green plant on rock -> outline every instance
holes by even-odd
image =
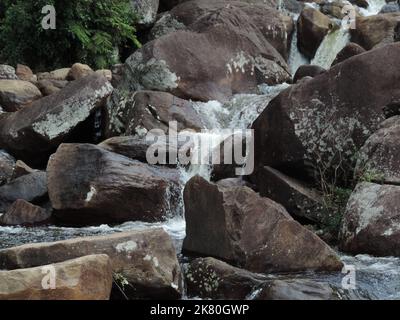
[[[83,62],[97,68],[104,68],[118,62],[118,49],[128,46],[133,48],[141,46],[135,35],[136,30],[134,26],[136,18],[130,4],[130,0],[2,0],[0,7],[0,62],[14,65],[18,63],[24,63],[36,69],[64,67],[75,62]],[[44,30],[41,24],[45,14],[42,13],[42,8],[46,5],[53,5],[56,10],[56,29]]]

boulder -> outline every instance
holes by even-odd
[[[95,72],[107,78],[108,81],[111,81],[112,79],[112,71],[108,69],[99,69],[101,70],[96,70]]]
[[[16,72],[14,67],[7,65],[0,65],[0,80],[4,80],[2,79],[9,80],[17,80],[18,78],[15,72]]]
[[[22,176],[0,187],[0,212],[5,212],[15,201],[20,199],[32,202],[40,201],[46,198],[47,192],[46,177],[46,173],[41,171],[36,172]]]
[[[62,144],[50,159],[47,167],[49,195],[54,210],[54,216],[58,223],[69,225],[98,225],[108,223],[118,223],[135,220],[152,222],[163,220],[173,211],[178,209],[178,203],[180,191],[179,184],[179,173],[176,169],[151,166],[108,151],[94,145],[84,144]]]
[[[137,24],[147,26],[152,24],[155,22],[159,6],[159,0],[131,0],[131,6],[132,4],[134,14],[138,17]]]
[[[35,169],[33,169],[26,164],[22,161],[21,160],[17,160],[15,163],[14,171],[13,172],[12,179],[15,179],[25,175],[33,173],[39,171]]]
[[[106,99],[113,89],[107,79],[99,75],[95,74],[72,83],[57,93],[34,102],[29,108],[24,108],[14,113],[0,115],[0,148],[6,149],[18,158],[31,165],[41,164],[46,163],[49,155],[56,149],[59,144],[67,139],[73,134],[77,132],[77,127],[90,117],[92,113],[101,108],[104,104]]]
[[[162,14],[158,20],[155,23],[150,32],[149,37],[152,40],[159,38],[170,33],[174,32],[178,30],[186,30],[187,26],[178,20],[168,12],[165,12],[167,13]]]
[[[330,18],[325,15],[319,11],[313,8],[306,6],[302,11],[297,22],[297,29],[298,47],[299,51],[309,58],[312,59],[324,38],[334,26]]]
[[[399,143],[400,135],[400,116],[396,116],[383,122],[379,130],[370,136],[363,147],[361,149],[358,156],[355,172],[355,178],[363,178],[374,182],[400,185],[400,147]]]
[[[16,70],[16,74],[19,80],[26,81],[35,81],[36,79],[36,78],[29,66],[18,64]]]
[[[367,50],[369,50],[375,47],[382,46],[394,42],[394,30],[396,26],[400,21],[400,12],[395,13],[388,13],[369,16],[363,17],[357,17],[356,22],[356,29],[351,29],[351,37],[352,41],[358,44]]]
[[[0,300],[108,300],[110,296],[112,285],[112,271],[109,256],[102,254],[100,255],[91,255],[50,265],[24,269],[8,271],[0,271]],[[55,271],[55,283],[50,279],[53,274]],[[55,284],[54,289],[51,285]]]
[[[56,93],[68,85],[69,82],[64,80],[42,79],[44,80],[39,80],[36,85],[40,90],[43,95],[44,96],[46,96]]]
[[[68,76],[71,70],[71,68],[62,68],[50,72],[46,72],[37,74],[37,75],[38,80],[42,80],[61,81],[67,81]]]
[[[399,245],[400,237],[400,216],[399,212],[400,204],[400,186],[388,185],[382,185],[364,182],[357,185],[349,200],[343,219],[340,234],[340,249],[346,252],[357,254],[369,254],[379,256],[400,256],[400,249]]]
[[[344,61],[345,60],[359,54],[366,52],[366,50],[359,45],[355,43],[351,42],[352,43],[347,44],[337,55],[332,65],[333,66]]]
[[[160,129],[168,134],[169,122],[176,121],[178,126],[178,131],[186,129],[191,129],[198,131],[204,127],[202,120],[194,108],[192,102],[178,98],[168,93],[163,92],[145,91],[134,92],[127,97],[121,96],[121,92],[115,91],[107,105],[106,118],[106,136],[110,137],[117,135],[134,135],[143,136],[153,129]]]
[[[78,80],[87,76],[93,73],[95,73],[94,72],[91,67],[85,64],[77,63],[75,63],[71,68],[67,76],[67,80]]]
[[[257,174],[257,189],[261,195],[279,203],[293,216],[306,219],[314,222],[321,223],[325,217],[323,217],[324,201],[323,196],[316,190],[308,186],[303,182],[288,176],[270,167],[267,166],[260,169]]]
[[[128,58],[125,64],[125,74],[122,88],[126,90],[149,90],[170,92],[179,98],[206,101],[213,100],[226,101],[235,93],[251,93],[256,92],[258,84],[265,83],[272,85],[290,80],[290,75],[285,60],[271,44],[261,30],[256,27],[253,17],[237,6],[228,6],[223,1],[223,7],[218,8],[218,15],[213,11],[203,15],[185,31],[180,30],[166,35],[148,43]],[[279,39],[284,38],[286,43],[288,34],[285,23],[280,19],[280,25],[275,28],[271,24],[270,29],[265,28],[272,37],[277,34]],[[259,14],[259,19],[266,23],[268,16],[275,20],[280,16],[277,11],[266,7],[265,11],[251,10]],[[193,2],[186,2],[182,5],[192,5]]]
[[[339,300],[340,296],[336,292],[329,284],[306,279],[295,279],[283,280],[282,279],[269,281],[255,297],[256,300]]]
[[[267,198],[263,198],[247,187],[225,187],[221,185],[210,183],[197,175],[187,183],[184,192],[186,227],[186,237],[183,244],[183,253],[211,256],[218,258],[253,272],[282,272],[316,270],[325,270],[332,271],[341,269],[342,264],[334,251],[313,233],[294,221],[282,206]]]
[[[16,200],[0,218],[0,224],[5,225],[31,225],[41,223],[43,223],[50,218],[51,212],[44,209],[38,206],[32,204],[24,200]]]
[[[25,106],[42,97],[42,95],[38,88],[30,82],[18,80],[0,80],[0,104],[4,107],[5,111],[13,112]]]
[[[186,266],[185,274],[188,297],[200,297],[203,299],[221,299],[244,300],[254,291],[269,279],[264,275],[254,273],[238,268],[232,266],[222,261],[210,257],[206,258],[198,258],[194,260]]]
[[[251,127],[255,130],[255,167],[271,166],[296,177],[322,178],[326,181],[335,181],[340,184],[353,175],[355,154],[364,144],[368,137],[376,130],[384,119],[383,107],[392,102],[400,100],[400,89],[397,84],[400,79],[400,66],[398,59],[400,52],[400,43],[389,45],[351,58],[333,67],[329,71],[314,78],[291,87],[280,93],[261,114]]]
[[[303,65],[299,67],[296,72],[293,79],[293,83],[297,83],[300,79],[302,79],[306,77],[314,77],[327,71],[323,68],[319,66],[315,65]]]
[[[3,150],[0,150],[0,186],[7,183],[12,179],[16,163],[15,159],[13,157]]]
[[[400,12],[400,4],[397,2],[392,1],[394,2],[389,2],[383,6],[380,12],[378,13],[382,14],[387,13]]]
[[[118,233],[110,235],[79,238],[49,243],[36,243],[0,250],[0,269],[6,270],[35,267],[45,264],[51,264],[92,254],[105,254],[110,257],[112,269],[115,276],[128,282],[127,287],[132,289],[126,294],[133,298],[150,299],[171,299],[180,298],[182,292],[181,283],[181,272],[175,249],[168,234],[162,228],[152,228],[146,230]]]

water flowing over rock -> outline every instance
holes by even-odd
[[[0,271],[0,300],[109,300],[112,286],[112,271],[109,257],[106,255],[89,255],[87,256],[50,265],[18,270],[6,271]],[[51,274],[53,269],[55,272],[55,286],[53,289],[51,281],[44,284],[49,287],[43,286],[46,274]]]
[[[359,54],[366,52],[366,50],[359,45],[355,43],[349,43],[338,53],[332,65],[333,66],[347,59]]]
[[[399,245],[400,237],[400,215],[399,211],[400,203],[400,186],[374,184],[374,183],[363,182],[358,184],[350,198],[344,216],[340,236],[340,248],[346,252],[350,252],[355,254],[364,253],[380,256],[400,256],[400,249]]]
[[[397,84],[400,79],[400,66],[398,59],[400,52],[400,44],[392,44],[351,58],[335,66],[327,72],[307,81],[298,84],[284,91],[274,99],[254,123],[255,135],[255,158],[256,168],[267,165],[285,171],[291,171],[295,176],[322,177],[327,181],[332,180],[338,181],[352,176],[354,167],[354,155],[363,145],[367,139],[379,126],[384,119],[383,107],[392,102],[400,100],[400,89]]]
[[[154,129],[158,129],[168,133],[169,125],[170,121],[176,121],[178,126],[178,131],[186,129],[191,129],[197,131],[204,127],[201,119],[193,107],[193,103],[189,101],[181,99],[165,92],[143,91],[139,91],[125,96],[120,92],[115,91],[112,96],[107,106],[106,116],[107,120],[106,129],[106,136],[110,137],[116,135],[137,135],[142,136]]]
[[[399,143],[400,139],[400,116],[396,116],[383,122],[379,130],[374,133],[366,142],[360,151],[355,172],[355,176],[359,178],[368,177],[375,182],[400,185],[400,147]]]
[[[276,272],[318,270],[327,270],[332,271],[341,269],[342,264],[334,251],[315,235],[295,221],[290,216],[282,206],[267,198],[263,198],[247,187],[226,187],[208,182],[197,175],[186,184],[184,194],[187,235],[183,244],[183,252],[216,257],[254,272]]]
[[[30,202],[41,201],[46,197],[47,193],[46,176],[46,172],[38,171],[33,173],[20,177],[0,187],[0,212],[4,212],[9,208],[11,204],[20,199],[25,200]]]
[[[252,21],[253,19],[245,11],[236,6],[225,6],[219,9],[218,16],[211,12],[202,16],[190,27],[190,31],[177,31],[159,38],[146,44],[143,48],[137,51],[126,61],[125,76],[125,86],[132,90],[148,90],[167,91],[181,98],[206,101],[211,100],[227,101],[234,93],[254,92],[259,83],[275,84],[291,80],[287,65],[284,59]],[[281,32],[285,42],[288,33],[282,21],[281,26],[273,34]],[[268,16],[274,15],[278,16],[277,12],[265,6]],[[267,21],[264,16],[262,21]]]
[[[87,120],[94,111],[100,108],[104,105],[106,99],[113,89],[107,79],[99,75],[95,74],[75,81],[59,92],[34,102],[29,108],[24,108],[14,113],[0,115],[0,147],[6,149],[13,155],[30,164],[47,162],[47,158],[57,147],[62,142],[66,140],[73,133],[77,126]]]
[[[305,7],[301,13],[297,23],[297,29],[298,47],[300,51],[309,58],[313,58],[319,46],[324,38],[333,27],[333,24],[329,18],[325,15],[319,11],[313,8],[309,7]]]
[[[92,254],[107,254],[110,258],[113,272],[120,275],[128,281],[131,290],[126,293],[132,298],[153,298],[174,299],[181,296],[181,273],[175,250],[169,237],[163,229],[158,228],[139,231],[135,231],[103,236],[87,237],[50,243],[43,243],[31,244],[0,250],[0,269],[8,270],[34,267],[63,261]]]
[[[42,223],[49,219],[52,213],[38,206],[33,205],[27,201],[18,199],[8,209],[6,213],[0,217],[0,224],[7,225],[31,225],[35,224]]]
[[[18,80],[0,80],[0,104],[4,107],[5,111],[13,112],[22,108],[28,105],[34,101],[40,99],[42,95],[38,88],[30,82]]]
[[[351,30],[352,37],[352,41],[360,45],[367,50],[394,42],[394,30],[396,26],[400,23],[400,12],[396,13],[392,13],[382,14],[364,17],[357,17],[356,22],[356,29]]]
[[[179,174],[176,169],[168,168],[157,168],[89,144],[62,144],[50,159],[47,169],[48,175],[49,198],[55,211],[54,216],[59,223],[70,225],[98,225],[106,223],[118,223],[138,220],[151,222],[165,220],[171,210],[176,209],[178,205],[179,185]]]

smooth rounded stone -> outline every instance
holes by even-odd
[[[263,6],[258,10],[251,9],[245,10],[246,4],[233,5],[226,7],[226,3],[207,1],[207,9],[211,5],[218,6],[219,14],[215,16],[214,11],[208,11],[199,18],[197,10],[189,10],[188,19],[194,15],[196,21],[190,25],[190,31],[179,30],[159,38],[146,44],[127,59],[125,66],[125,75],[123,81],[122,89],[131,91],[148,90],[168,92],[180,98],[204,101],[214,100],[225,101],[237,93],[255,93],[258,84],[265,83],[271,85],[291,80],[286,61],[271,43],[273,41],[287,47],[288,25],[293,21],[282,18],[276,10]],[[274,24],[270,24],[266,18],[270,16]],[[193,2],[186,2],[181,5],[191,6]],[[257,19],[253,16],[248,12],[257,13]],[[270,36],[266,36],[262,30],[266,30]],[[186,11],[181,14],[186,16]]]
[[[351,29],[351,41],[358,44],[367,50],[371,50],[373,48],[380,47],[390,43],[394,42],[394,30],[396,26],[400,23],[400,11],[395,13],[388,13],[369,16],[364,17],[360,16],[356,18],[356,29]]]
[[[379,129],[369,137],[364,146],[360,149],[355,170],[355,179],[367,179],[374,182],[379,183],[393,184],[400,185],[400,143],[400,116],[395,116],[383,122]]]
[[[130,0],[133,11],[133,13],[139,18],[136,22],[137,24],[147,26],[152,24],[155,22],[159,6],[159,0]]]
[[[180,299],[182,294],[181,279],[181,272],[175,249],[169,235],[161,228],[150,228],[145,230],[120,233],[102,236],[86,237],[48,243],[36,243],[0,250],[0,269],[8,270],[34,267],[63,261],[92,254],[105,254],[110,257],[112,269],[114,274],[115,281],[119,281],[119,286],[123,287],[123,282],[127,281],[124,286],[124,292],[129,298],[138,299]]]
[[[326,283],[322,283],[306,279],[292,279],[288,280],[273,280],[268,282],[260,291],[255,298],[257,300],[339,300],[339,296],[331,286]]]
[[[113,281],[110,259],[107,255],[102,254],[100,255],[90,255],[75,259],[49,265],[45,265],[33,268],[8,271],[0,271],[0,300],[109,300]],[[54,281],[50,278],[54,275]]]
[[[399,12],[400,10],[400,4],[397,2],[390,2],[384,5],[379,13],[381,14],[388,13]]]
[[[42,79],[44,80],[39,80],[36,85],[40,90],[42,92],[43,96],[47,96],[58,92],[62,89],[66,87],[69,83],[68,81],[64,80]]]
[[[347,44],[337,55],[332,65],[333,66],[346,60],[356,55],[366,52],[366,50],[359,45],[355,43],[351,42],[352,43]]]
[[[47,189],[46,172],[39,171],[29,174],[25,175],[13,180],[7,184],[0,187],[0,212],[5,212],[15,201],[20,199],[25,200],[30,202],[34,202],[43,200],[47,195]]]
[[[37,80],[35,77],[35,76],[29,66],[18,64],[16,70],[16,74],[18,78],[19,79],[25,81],[33,81]]]
[[[51,157],[47,166],[49,195],[54,210],[53,214],[58,224],[76,226],[95,225],[120,223],[128,221],[144,221],[148,222],[163,221],[173,212],[179,211],[180,175],[178,169],[152,166],[106,150],[98,146],[87,144],[62,144]]]
[[[36,224],[43,223],[50,219],[51,215],[51,211],[48,211],[38,206],[32,204],[24,200],[16,200],[0,218],[0,224],[5,225],[31,225]]]
[[[204,299],[222,299],[243,300],[249,297],[254,291],[268,280],[268,277],[264,275],[250,272],[246,270],[234,267],[224,262],[210,257],[205,258],[197,258],[184,267],[187,290],[188,297],[200,297]]]
[[[12,156],[5,151],[0,149],[0,186],[7,183],[11,181],[15,169],[16,161]]]
[[[7,65],[0,65],[0,80],[4,80],[2,79],[9,80],[17,80],[18,78],[16,75],[14,67]]]
[[[78,80],[87,76],[93,73],[95,73],[94,72],[91,67],[85,64],[77,63],[75,63],[71,68],[67,76],[67,80]]]
[[[303,182],[288,176],[270,167],[267,166],[260,169],[257,174],[256,185],[261,196],[269,198],[283,205],[288,212],[293,216],[307,219],[319,223],[323,222],[324,218],[324,200],[322,195],[316,190],[308,186]]]
[[[319,11],[313,8],[306,6],[302,11],[297,22],[297,29],[298,47],[299,51],[309,58],[312,59],[324,38],[328,33],[328,32],[334,28],[334,24],[331,19]]]
[[[38,73],[37,76],[38,80],[43,80],[62,81],[67,81],[68,76],[69,72],[70,74],[71,68],[62,68],[60,69],[54,70],[50,72]]]
[[[342,269],[342,263],[334,251],[318,237],[295,221],[291,217],[281,205],[267,198],[263,198],[247,187],[226,187],[208,182],[197,175],[187,183],[184,192],[186,227],[186,237],[183,244],[183,253],[215,257],[223,260],[253,272],[283,272],[317,270],[335,271]]]
[[[5,111],[12,112],[16,111],[31,103],[36,100],[41,99],[42,95],[38,88],[34,85],[28,81],[16,80],[0,80],[0,103],[5,109]]]
[[[112,71],[108,69],[99,69],[101,70],[96,70],[95,73],[97,73],[107,78],[108,81],[111,81],[112,79]]]
[[[314,77],[327,71],[323,68],[319,66],[313,65],[303,65],[299,67],[296,72],[293,79],[293,83],[297,83],[300,80],[306,77]]]
[[[29,108],[24,108],[14,113],[4,114],[0,115],[0,148],[6,149],[16,157],[30,165],[37,167],[46,165],[49,155],[53,153],[60,143],[68,139],[79,131],[79,125],[84,124],[96,110],[101,109],[104,105],[107,98],[113,90],[112,86],[107,79],[97,74],[94,74],[85,78],[73,82],[58,92],[34,102]],[[80,132],[79,136],[82,136],[82,132]]]
[[[397,60],[400,55],[400,43],[395,43],[348,59],[315,78],[302,82],[283,91],[270,103],[253,124],[255,145],[255,164],[256,170],[266,165],[283,171],[292,172],[294,177],[313,179],[319,183],[322,171],[324,181],[345,181],[353,176],[355,164],[355,151],[360,149],[372,133],[376,131],[385,119],[383,107],[394,101],[400,101],[400,89],[397,84],[400,80],[400,65]],[[341,169],[336,172],[336,167]]]
[[[358,184],[351,196],[348,202],[346,210],[343,217],[341,230],[339,235],[340,239],[340,250],[354,254],[369,254],[377,256],[400,256],[400,249],[399,245],[400,237],[400,217],[399,213],[400,203],[400,186],[388,185],[382,185],[366,182]]]
[[[178,131],[189,129],[196,131],[200,131],[204,126],[202,119],[194,108],[192,102],[176,97],[169,93],[152,91],[137,91],[125,97],[123,93],[116,90],[107,104],[106,115],[106,136],[111,137],[117,135],[133,135],[142,136],[146,135],[149,131],[154,130],[168,134],[170,122],[176,122]]]

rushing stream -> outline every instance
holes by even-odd
[[[171,219],[163,223],[155,223],[129,222],[116,226],[101,225],[97,227],[75,228],[66,228],[50,226],[30,228],[20,227],[0,227],[0,249],[28,243],[54,241],[92,235],[98,235],[152,227],[163,227],[171,236],[178,252],[180,252],[185,233],[185,222],[183,216],[172,215]],[[196,104],[196,109],[203,119],[208,129],[219,129],[226,128],[247,129],[273,98],[290,85],[282,84],[272,87],[264,85],[259,87],[260,94],[243,94],[234,96],[229,102],[222,104],[217,101]],[[388,257],[384,258],[372,257],[367,255],[349,256],[340,254],[345,264],[354,266],[356,271],[356,282],[357,290],[352,298],[393,299],[400,299],[400,259]],[[349,42],[349,34],[346,30],[340,29],[327,35],[312,62],[328,69],[337,53]],[[305,273],[307,274],[285,275],[287,277],[304,277],[340,286],[344,274],[338,273],[332,274],[322,273]],[[292,41],[292,47],[290,53],[289,64],[293,74],[300,65],[310,63],[297,49],[297,37],[295,32]],[[188,168],[181,168],[182,185],[194,175],[199,174],[209,179],[210,169],[207,165],[193,165]],[[370,6],[368,10],[362,9],[361,14],[365,15],[376,14],[384,4],[384,0],[369,0]],[[213,147],[225,138],[221,134],[199,133],[199,135],[206,135]],[[292,15],[295,19],[299,17]]]

